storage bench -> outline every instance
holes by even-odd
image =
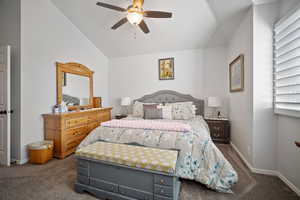
[[[177,200],[180,192],[180,183],[179,178],[175,176],[175,170],[178,152],[171,150],[164,150],[137,146],[100,142],[98,142],[81,149],[76,152],[77,164],[77,181],[75,184],[75,190],[80,193],[88,192],[101,199],[118,200]]]

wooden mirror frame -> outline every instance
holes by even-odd
[[[68,106],[69,111],[70,110],[87,109],[93,108],[93,76],[94,72],[92,71],[87,67],[81,64],[77,63],[61,63],[57,62],[56,64],[57,70],[57,105],[61,104],[63,99],[62,88],[64,84],[63,81],[63,73],[67,73],[88,77],[89,79],[89,88],[90,96],[89,103],[88,105],[80,106]]]

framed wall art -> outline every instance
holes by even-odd
[[[230,63],[229,70],[230,92],[239,92],[244,90],[244,55],[239,55],[234,61]]]
[[[174,58],[166,58],[164,59],[159,59],[159,80],[174,80],[175,76],[174,78]]]

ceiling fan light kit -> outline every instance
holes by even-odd
[[[144,0],[133,0],[133,4],[131,5],[126,9],[116,6],[101,2],[97,2],[97,5],[106,8],[121,12],[127,12],[127,16],[126,17],[122,19],[113,26],[112,27],[113,30],[115,30],[124,24],[128,22],[134,25],[138,25],[145,34],[149,33],[150,31],[147,25],[144,20],[144,17],[151,18],[170,18],[172,17],[172,13],[159,11],[144,11],[142,7],[144,3]]]
[[[131,12],[128,12],[127,16],[127,20],[132,24],[135,25],[139,25],[144,18],[143,13],[135,11]]]

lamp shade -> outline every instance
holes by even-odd
[[[208,97],[208,107],[220,107],[221,105],[221,99],[217,97]]]
[[[127,106],[131,105],[131,98],[129,97],[123,97],[121,100],[121,105],[123,106]]]

